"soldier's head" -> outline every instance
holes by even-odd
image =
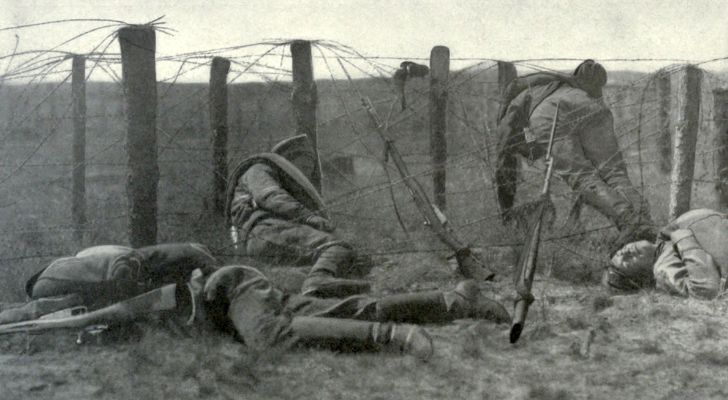
[[[611,263],[605,272],[603,278],[603,284],[609,288],[622,291],[633,291],[654,285],[653,265],[656,259],[657,254],[657,245],[647,240],[640,241],[628,243],[616,252],[614,254],[611,259]]]
[[[283,140],[274,145],[270,152],[280,155],[285,158],[294,165],[310,179],[313,175],[316,168],[316,160],[314,152],[310,142],[306,135],[297,135]]]
[[[591,59],[587,59],[580,64],[574,71],[573,74],[574,78],[580,87],[584,89],[591,97],[602,97],[602,89],[607,81],[607,73],[604,67],[600,64]]]

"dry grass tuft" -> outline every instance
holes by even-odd
[[[564,389],[558,388],[553,388],[548,386],[538,385],[530,388],[528,392],[528,399],[539,400],[567,400],[572,398],[571,394]]]
[[[728,367],[728,354],[724,352],[720,351],[702,351],[695,354],[695,359],[698,361],[707,363],[713,365],[723,367]]]
[[[592,300],[592,310],[597,313],[605,309],[613,306],[614,302],[612,298],[608,296],[604,295],[596,295]]]

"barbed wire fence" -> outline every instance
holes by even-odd
[[[522,232],[502,224],[494,193],[496,118],[502,99],[504,61],[472,57],[453,57],[446,85],[445,165],[433,165],[431,147],[430,77],[409,79],[402,92],[392,78],[402,61],[427,62],[429,57],[396,57],[364,55],[350,47],[332,40],[308,41],[311,73],[315,86],[301,86],[292,46],[302,41],[276,39],[263,42],[170,55],[155,54],[155,63],[175,72],[157,77],[156,152],[159,174],[156,205],[156,238],[157,242],[196,241],[208,244],[222,259],[235,257],[225,222],[216,210],[214,183],[247,156],[267,150],[277,141],[302,130],[295,90],[315,90],[313,125],[321,166],[323,195],[339,229],[364,254],[382,258],[421,253],[447,256],[450,252],[425,226],[397,169],[387,160],[385,147],[368,118],[359,96],[370,97],[411,172],[434,195],[433,171],[443,171],[447,221],[468,243],[487,252],[520,245]],[[121,20],[52,21],[97,24],[49,49],[19,50],[22,35],[17,36],[13,50],[0,56],[0,114],[2,153],[0,212],[6,222],[0,230],[0,266],[7,274],[9,297],[18,298],[22,280],[54,258],[71,254],[94,244],[129,243],[128,144],[122,54],[113,52],[120,29],[130,26]],[[649,200],[653,219],[659,223],[667,221],[673,132],[681,123],[676,112],[686,100],[679,91],[687,61],[701,68],[724,62],[722,58],[713,60],[631,59],[597,60],[662,64],[653,73],[639,73],[607,84],[603,100],[614,113],[614,130],[632,181]],[[700,88],[700,113],[691,206],[720,207],[724,180],[726,142],[723,104],[721,88],[728,86],[724,75],[703,70]],[[557,179],[552,192],[559,211],[544,241],[553,252],[590,267],[606,260],[602,242],[617,231],[607,219],[586,208],[577,226],[567,224],[567,214],[578,194]],[[226,96],[224,163],[217,162],[221,140],[214,140],[218,128],[209,84],[183,81],[185,77],[211,68],[217,59],[229,62],[223,77]],[[75,112],[71,60],[82,55],[85,65],[84,158],[73,157]],[[533,200],[541,188],[543,165],[522,160],[519,175],[519,201]],[[556,58],[510,61],[520,75],[549,69],[549,62],[582,60]],[[71,212],[74,201],[74,172],[82,171],[84,210]],[[97,42],[84,53],[68,52],[65,45],[98,34]],[[171,35],[175,32],[158,19],[138,28]],[[0,36],[43,27],[36,25],[1,29]],[[350,72],[357,77],[351,83],[345,78]],[[73,217],[83,211],[83,221]]]

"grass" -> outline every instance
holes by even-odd
[[[517,345],[508,344],[508,326],[468,320],[440,326],[427,326],[435,341],[436,354],[428,364],[395,354],[352,354],[306,349],[253,353],[229,337],[203,332],[180,333],[158,325],[144,326],[135,336],[76,347],[73,332],[38,335],[29,341],[21,335],[0,338],[0,394],[7,399],[43,398],[76,399],[80,398],[271,399],[441,399],[724,398],[726,392],[715,378],[716,370],[728,365],[724,340],[726,304],[690,301],[648,291],[628,296],[611,296],[597,286],[615,230],[607,230],[557,239],[575,232],[563,224],[571,199],[563,182],[555,180],[552,189],[558,214],[553,225],[545,230],[533,292],[537,298],[531,308],[524,333]],[[126,243],[124,140],[100,156],[87,172],[88,230],[79,244],[68,230],[70,202],[68,170],[27,167],[7,182],[0,208],[4,235],[0,241],[3,278],[0,282],[0,301],[23,300],[23,280],[56,256],[71,254],[87,244]],[[370,275],[376,294],[454,287],[458,278],[452,274],[444,247],[425,226],[401,183],[388,192],[386,178],[372,169],[348,180],[328,181],[325,193],[340,231],[374,261]],[[207,127],[204,114],[187,103],[159,122],[162,128],[176,137],[163,136],[159,196],[159,241],[200,241],[224,253],[229,251],[222,222],[206,213],[203,204],[209,182],[207,137],[199,134]],[[499,280],[482,285],[484,292],[510,306],[515,298],[510,277],[523,233],[499,223],[486,167],[476,159],[452,157],[466,162],[448,165],[448,223],[499,272]],[[264,98],[265,86],[234,88],[232,97],[231,157],[236,160],[246,153],[259,150],[291,131],[286,91]],[[398,126],[396,134],[412,171],[429,191],[426,119],[422,115]],[[325,147],[324,156],[346,152],[378,166],[380,156],[356,147],[340,150],[333,139],[352,140],[347,122],[336,118],[343,110],[322,105],[320,136]],[[88,154],[94,154],[123,136],[121,119],[99,119],[89,122]],[[646,163],[645,184],[656,222],[664,222],[667,208],[665,176]],[[62,128],[56,140],[41,148],[31,161],[36,163],[69,161],[70,127]],[[453,119],[449,125],[449,151],[458,157],[474,148],[470,128]],[[16,137],[3,150],[4,162],[18,164],[35,146],[37,139]],[[541,171],[524,165],[518,199],[532,199],[539,192]],[[268,270],[275,281],[292,290],[299,286],[305,270]],[[474,122],[487,126],[493,110],[483,105],[479,96],[471,96]],[[697,184],[693,200],[695,206],[714,205],[710,185]],[[114,110],[120,106],[118,94],[103,93],[88,103],[92,109],[110,98],[104,109]],[[606,219],[585,208],[581,230],[605,225]],[[632,127],[623,125],[635,117],[632,109],[621,108],[616,126],[623,131]],[[709,181],[712,166],[701,162],[695,174]],[[638,176],[632,147],[626,151],[632,178]],[[375,152],[382,150],[380,141],[366,135],[365,142]],[[635,92],[625,92],[619,104],[636,104]],[[710,146],[709,135],[700,135],[699,152]],[[585,332],[591,332],[588,355],[582,354]],[[403,228],[395,218],[392,197],[402,216]],[[176,97],[183,98],[192,87],[180,87]],[[651,137],[643,143],[646,154],[654,144]],[[628,134],[620,139],[622,146],[635,139]],[[452,92],[453,107],[457,111],[458,94]],[[194,120],[191,126],[179,124],[189,116]],[[367,190],[351,192],[356,186]]]

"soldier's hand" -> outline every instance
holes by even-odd
[[[306,218],[305,223],[306,224],[316,229],[321,230],[327,232],[332,232],[335,228],[331,222],[326,218],[316,215],[312,215]]]

